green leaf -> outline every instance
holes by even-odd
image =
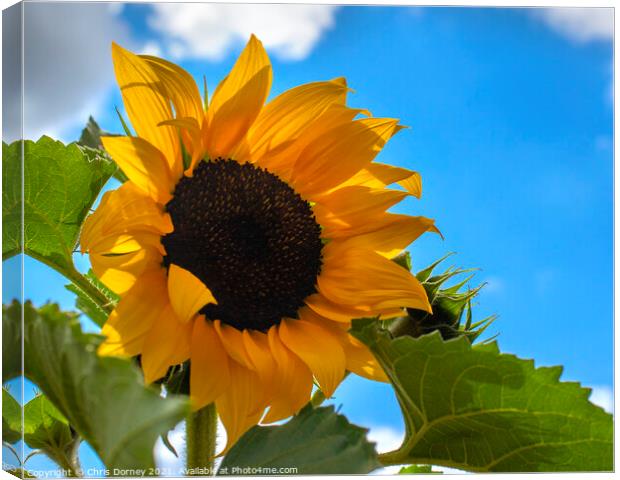
[[[117,134],[113,134],[102,130],[92,116],[90,116],[86,126],[82,131],[80,138],[78,141],[79,144],[94,149],[96,149],[99,155],[106,159],[112,160],[104,149],[101,140],[101,136],[120,136]],[[122,183],[127,181],[127,177],[118,167],[114,173],[114,177]]]
[[[160,436],[161,440],[164,445],[174,456],[178,458],[179,456],[176,450],[169,440],[168,433],[170,432],[166,432]]]
[[[23,204],[22,177],[22,157],[23,141],[16,141],[9,146],[3,142],[2,163],[2,198],[3,202],[2,207],[2,252],[3,260],[21,252],[21,227]]]
[[[74,267],[72,257],[83,221],[104,185],[117,168],[100,150],[74,144],[66,145],[44,136],[36,142],[30,141],[3,144],[3,260],[21,252],[22,201],[20,189],[15,186],[21,184],[22,144],[23,148],[24,187],[23,200],[24,253],[50,266],[72,281],[92,303],[102,306],[107,301]]]
[[[395,339],[373,319],[353,320],[352,334],[370,348],[386,372],[395,389],[405,419],[406,435],[404,443],[398,450],[379,456],[383,464],[432,464],[479,472],[548,471],[607,471],[613,468],[612,416],[588,401],[590,391],[573,382],[560,382],[561,367],[534,367],[533,361],[520,359],[513,355],[499,353],[496,342],[473,346],[463,337],[443,342],[439,331],[417,338],[405,336]]]
[[[309,405],[287,423],[279,426],[255,426],[240,438],[223,460],[217,474],[244,474],[263,475],[277,472],[267,470],[255,471],[256,468],[277,470],[282,467],[297,467],[297,472],[279,472],[300,475],[319,474],[365,474],[379,467],[374,444],[368,442],[366,435],[367,430],[349,423],[345,416],[335,413],[333,406],[314,409]],[[235,467],[246,470],[235,471]]]
[[[103,186],[116,169],[115,165],[92,149],[74,144],[65,145],[48,137],[44,136],[36,142],[28,141],[23,142],[24,156],[24,209],[24,252],[68,276],[75,271],[72,261],[72,254],[77,242],[81,225]],[[20,185],[21,141],[9,145],[3,144],[3,260],[20,252],[21,204],[20,191],[16,185]]]
[[[24,440],[32,449],[39,449],[63,468],[70,470],[76,468],[74,461],[80,441],[79,437],[71,430],[67,420],[44,395],[39,394],[24,406]]]
[[[76,308],[86,315],[98,325],[103,326],[107,319],[111,310],[118,302],[119,296],[104,285],[94,274],[91,269],[84,277],[84,281],[80,285],[73,283],[64,286],[66,289],[76,294]],[[99,293],[98,298],[103,298],[107,300],[103,305],[93,300],[93,296],[82,288],[85,284],[89,286],[89,291],[95,290]]]
[[[13,396],[4,387],[2,390],[2,440],[10,444],[13,444],[19,441],[22,437],[22,417],[21,406]]]
[[[77,284],[72,283],[64,286],[66,289],[76,294],[76,302],[75,304],[76,308],[86,315],[95,323],[99,326],[103,326],[110,314],[95,301],[83,290]]]
[[[14,377],[21,375],[22,371],[22,330],[20,321],[13,321],[21,318],[21,304],[15,300],[7,309],[3,309],[2,322],[2,379],[3,383]]]
[[[87,124],[83,130],[82,130],[80,138],[78,142],[82,145],[97,149],[103,147],[101,140],[101,136],[105,134],[101,129],[97,123],[91,115],[89,118]]]
[[[24,437],[29,446],[36,449],[40,449],[55,448],[62,449],[74,442],[74,436],[71,431],[67,420],[49,401],[44,395],[39,394],[24,406]]]
[[[183,419],[188,409],[188,401],[172,395],[163,399],[157,390],[144,386],[141,373],[131,362],[120,358],[100,357],[95,353],[101,336],[82,333],[76,314],[59,311],[58,305],[48,304],[36,310],[28,301],[24,306],[25,340],[25,373],[67,419],[69,423],[94,449],[108,468],[126,468],[137,469],[153,467],[153,449],[156,439]],[[19,318],[11,317],[12,321],[19,322]]]

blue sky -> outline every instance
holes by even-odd
[[[446,240],[428,234],[411,247],[415,269],[421,268],[449,251],[459,252],[445,264],[481,268],[471,285],[487,281],[474,313],[480,318],[494,312],[500,315],[490,333],[499,333],[500,349],[545,365],[565,365],[564,378],[596,387],[604,403],[611,391],[613,370],[613,315],[612,310],[613,236],[613,49],[608,20],[601,13],[518,9],[366,7],[318,7],[320,11],[282,17],[282,22],[300,22],[282,32],[262,14],[235,17],[244,28],[228,25],[224,12],[216,11],[214,21],[224,33],[207,39],[219,47],[211,49],[192,43],[192,27],[182,28],[188,17],[146,5],[131,5],[99,14],[111,16],[109,31],[118,32],[118,41],[137,50],[160,53],[181,63],[200,81],[205,74],[211,91],[227,72],[241,49],[245,32],[266,30],[274,71],[273,95],[302,83],[344,75],[354,90],[349,104],[369,109],[374,115],[396,117],[411,128],[398,133],[377,159],[421,172],[425,189],[421,200],[408,199],[397,211],[435,218]],[[388,387],[353,378],[339,388],[334,401],[354,422],[373,427],[382,441],[403,431],[398,407]],[[59,275],[27,258],[26,296],[38,303],[51,300],[71,309],[73,300]],[[88,102],[101,125],[109,131],[122,131],[113,109],[122,102],[112,82],[98,84]],[[32,128],[35,133],[47,131],[68,140],[76,139],[85,117],[75,118],[75,109]],[[12,293],[5,280],[3,298]],[[87,259],[79,259],[81,268],[87,268]],[[97,77],[111,78],[109,69]]]

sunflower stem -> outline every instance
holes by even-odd
[[[213,403],[195,412],[190,413],[186,419],[186,461],[187,471],[189,476],[198,476],[213,475],[216,443],[217,423],[217,415],[215,404]]]
[[[80,443],[79,439],[76,439],[69,449],[57,449],[43,450],[43,453],[47,454],[51,459],[55,461],[69,478],[80,478],[84,476],[79,461],[78,450]]]

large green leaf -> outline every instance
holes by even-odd
[[[22,219],[23,202],[22,179],[23,175],[22,166],[23,141],[16,141],[9,146],[3,142],[2,161],[2,254],[3,260],[17,254],[21,251]]]
[[[64,273],[73,271],[72,254],[77,242],[81,225],[101,189],[117,168],[114,164],[99,154],[97,150],[72,144],[66,145],[43,135],[37,142],[28,140],[23,142],[23,180],[24,252]],[[8,145],[3,142],[3,260],[20,252],[21,207],[20,188],[21,181],[22,141]]]
[[[250,474],[254,475],[277,474],[285,473],[302,475],[315,474],[365,474],[379,467],[374,444],[368,442],[366,435],[367,430],[351,424],[344,416],[335,413],[333,406],[314,409],[309,405],[285,424],[277,426],[255,426],[244,435],[232,448],[222,461],[218,474],[237,475]],[[278,471],[279,468],[296,467],[296,471]]]
[[[561,367],[535,368],[533,361],[520,359],[512,355],[500,353],[495,343],[473,346],[463,337],[447,341],[437,332],[417,338],[406,336],[395,339],[373,319],[354,320],[352,334],[370,347],[392,382],[402,409],[406,428],[406,438],[399,450],[380,456],[383,464],[432,464],[479,472],[550,471],[607,471],[613,468],[612,417],[587,400],[591,391],[574,382],[560,382]]]
[[[188,404],[184,398],[172,396],[163,399],[155,389],[144,386],[140,372],[131,362],[118,358],[102,358],[95,353],[101,337],[82,333],[76,314],[61,312],[56,305],[46,305],[37,310],[28,301],[24,306],[25,340],[25,373],[41,390],[84,440],[88,441],[108,468],[124,468],[137,469],[153,467],[153,447],[157,438],[178,423],[187,412]],[[13,314],[19,310],[15,304],[4,308],[5,316],[15,322],[20,320]]]
[[[83,221],[104,185],[117,168],[115,164],[99,150],[75,144],[66,145],[43,135],[37,142],[29,141],[15,142],[10,145],[3,143],[3,260],[23,251],[23,252],[55,269],[73,282],[76,288],[95,305],[106,306],[106,298],[74,268],[72,257]],[[20,187],[22,183],[22,159],[23,163],[23,207]],[[23,212],[23,247],[21,241]]]
[[[4,388],[2,390],[2,440],[10,444],[14,444],[22,438],[21,429],[22,431],[22,419],[21,406],[13,396]]]

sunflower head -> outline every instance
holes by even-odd
[[[267,102],[273,71],[260,41],[252,36],[228,76],[222,80],[205,107],[193,78],[177,65],[152,56],[136,55],[114,44],[112,50],[115,72],[135,135],[102,138],[103,145],[129,179],[117,189],[106,193],[96,211],[86,220],[81,237],[82,252],[88,252],[95,275],[122,297],[101,332],[107,337],[98,352],[103,355],[140,356],[146,383],[161,379],[171,366],[190,362],[189,392],[195,409],[214,402],[228,434],[228,447],[254,423],[278,421],[295,413],[307,402],[315,382],[328,398],[348,371],[379,381],[386,377],[368,350],[347,333],[353,318],[375,316],[385,320],[402,314],[407,307],[431,312],[427,292],[416,277],[390,260],[426,231],[436,231],[432,219],[391,213],[387,210],[410,195],[421,196],[420,176],[412,171],[375,162],[375,156],[401,127],[396,119],[372,117],[367,111],[346,106],[347,84],[342,78],[299,85]]]

